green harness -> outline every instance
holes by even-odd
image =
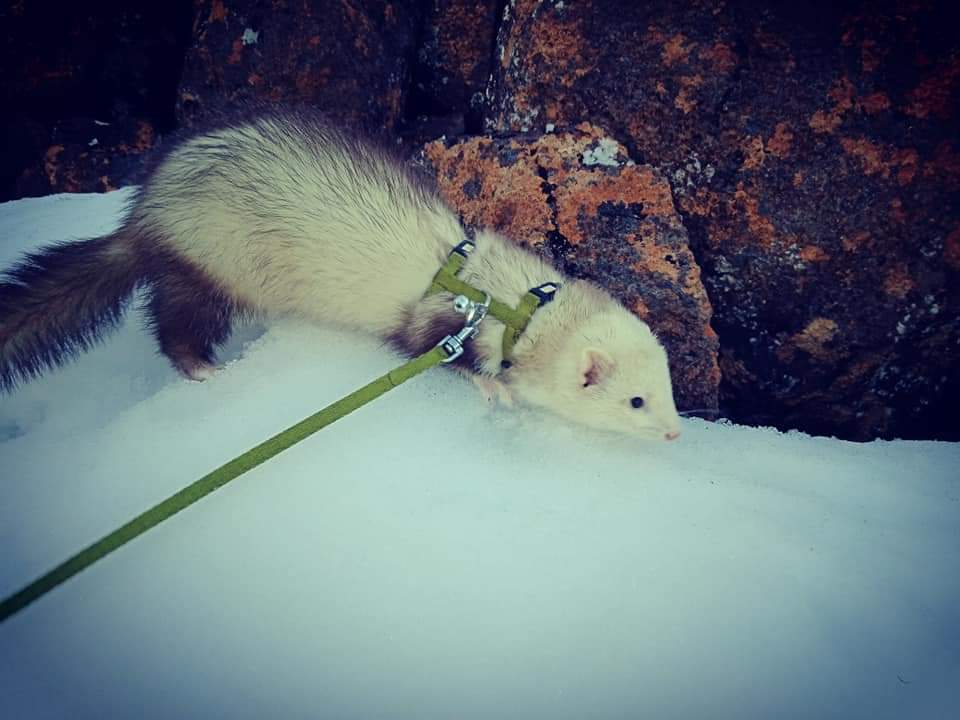
[[[457,245],[449,255],[447,261],[436,274],[426,296],[446,290],[458,296],[464,296],[474,303],[483,303],[492,315],[505,326],[502,344],[502,364],[505,369],[510,367],[510,358],[515,345],[527,326],[536,310],[552,300],[560,285],[554,282],[546,283],[528,290],[521,299],[517,307],[513,308],[477,289],[462,280],[458,276],[471,252],[475,249],[475,244],[468,240]]]
[[[551,282],[532,289],[525,294],[517,308],[511,308],[461,280],[458,275],[474,245],[466,240],[454,248],[445,264],[437,273],[427,295],[446,290],[457,295],[453,305],[467,318],[464,328],[455,335],[445,337],[435,347],[265,441],[209,473],[102,538],[0,602],[0,624],[59,585],[120,547],[243,474],[406,381],[439,364],[453,361],[462,354],[465,342],[475,336],[487,312],[504,324],[503,351],[503,366],[508,368],[511,351],[536,309],[552,299],[559,285]]]

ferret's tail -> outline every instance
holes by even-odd
[[[140,280],[134,255],[120,233],[103,237],[57,244],[28,255],[0,278],[0,389],[10,391],[18,383],[30,379],[88,349],[117,326],[129,298]]]

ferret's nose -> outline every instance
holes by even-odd
[[[670,441],[676,440],[680,435],[680,431],[670,431],[665,433],[664,438],[665,440]]]

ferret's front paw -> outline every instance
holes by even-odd
[[[200,382],[204,381],[214,376],[220,370],[220,366],[202,361],[191,364],[179,364],[176,368],[181,375],[185,378],[193,381]]]
[[[473,375],[472,379],[484,398],[489,403],[493,403],[498,402],[507,407],[512,407],[514,403],[512,394],[508,386],[502,382],[493,378],[479,375]]]

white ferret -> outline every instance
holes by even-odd
[[[334,127],[311,110],[273,108],[238,117],[173,144],[148,175],[120,228],[108,236],[58,244],[27,256],[0,281],[0,386],[9,389],[89,347],[116,325],[133,291],[142,285],[149,293],[145,313],[162,352],[184,376],[199,379],[213,371],[216,349],[230,334],[232,321],[245,314],[289,314],[376,334],[407,355],[420,354],[463,326],[463,317],[454,310],[450,292],[424,297],[434,275],[466,233],[458,218],[425,182],[384,151]],[[567,278],[540,258],[492,232],[481,231],[459,277],[512,306],[531,288],[550,281],[562,283],[553,300],[537,311],[514,347],[508,369],[501,369],[503,325],[490,315],[455,364],[491,397],[525,401],[586,425],[643,437],[673,439],[680,434],[666,354],[649,327],[593,283]]]

